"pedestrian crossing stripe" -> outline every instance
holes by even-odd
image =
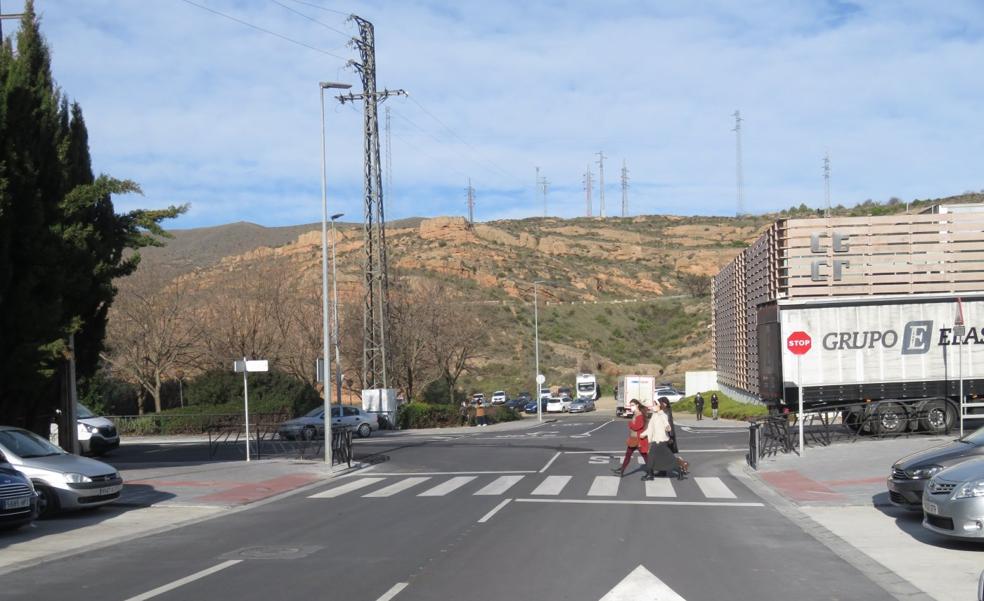
[[[571,490],[574,477],[569,475],[531,476],[516,474],[498,476],[472,492],[462,490],[477,480],[479,476],[455,476],[442,481],[430,476],[415,476],[407,473],[407,477],[398,479],[394,482],[391,477],[363,477],[351,480],[335,487],[309,496],[316,499],[335,498],[346,494],[359,492],[365,498],[387,498],[403,493],[412,494],[419,497],[442,497],[457,492],[478,496],[501,496],[517,489],[520,483],[533,481],[535,485],[529,495],[535,497],[558,497],[566,490]],[[585,496],[593,498],[616,498],[621,494],[628,496],[637,496],[640,491],[645,498],[671,499],[683,496],[692,497],[699,491],[700,496],[709,499],[738,499],[737,495],[719,477],[695,477],[690,481],[679,482],[669,478],[657,478],[643,483],[641,487],[634,478],[620,478],[616,476],[593,476]],[[370,491],[363,490],[381,484],[385,485]],[[421,488],[426,484],[432,484],[429,488]]]

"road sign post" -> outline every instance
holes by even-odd
[[[250,372],[268,372],[268,360],[248,360],[244,357],[241,361],[238,360],[234,362],[234,372],[242,372],[244,380],[244,406],[245,422],[246,462],[251,461],[250,446],[250,432],[249,419],[248,396],[248,381],[247,374]]]
[[[812,347],[812,339],[806,332],[800,331],[795,331],[789,335],[786,342],[788,350],[797,356],[797,377],[798,399],[798,433],[800,454],[801,458],[805,452],[804,417],[803,381],[802,368],[802,358]]]

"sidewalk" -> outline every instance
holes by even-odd
[[[808,447],[803,457],[792,454],[761,460],[758,472],[743,464],[732,465],[732,472],[787,516],[836,552],[855,559],[853,563],[899,598],[918,598],[921,592],[938,601],[953,601],[973,599],[984,562],[984,544],[951,540],[932,533],[921,527],[921,514],[896,508],[889,502],[886,483],[892,464],[904,455],[947,442],[953,437],[916,437],[887,440],[863,440],[839,443],[828,447]]]

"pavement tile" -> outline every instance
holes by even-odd
[[[770,485],[790,500],[798,502],[804,502],[819,501],[829,503],[843,503],[847,498],[823,484],[807,477],[798,471],[794,470],[783,470],[779,471],[765,472],[760,474],[761,479]]]

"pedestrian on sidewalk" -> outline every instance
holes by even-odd
[[[710,405],[712,410],[712,419],[717,421],[718,417],[719,401],[716,393],[712,393],[710,401]]]
[[[488,425],[487,423],[486,410],[483,402],[479,401],[476,408],[476,425],[483,427]]]
[[[669,401],[666,397],[660,397],[658,402],[662,410],[666,415],[670,426],[669,439],[668,445],[675,458],[677,469],[683,474],[689,473],[689,464],[686,460],[679,456],[679,451],[675,428],[675,425],[672,411],[672,407]]]
[[[463,426],[468,423],[468,406],[467,401],[463,400],[460,405],[459,413],[460,419],[460,425]]]
[[[657,473],[666,474],[675,474],[678,479],[683,479],[682,473],[676,469],[676,460],[669,447],[669,441],[670,425],[666,415],[658,404],[656,404],[643,435],[649,442],[649,447],[646,468],[646,473],[641,480],[653,480]]]
[[[611,469],[620,477],[623,476],[633,454],[638,451],[645,462],[648,457],[649,443],[647,439],[641,437],[641,433],[645,430],[647,419],[647,410],[637,399],[633,399],[629,402],[633,412],[633,416],[628,426],[629,430],[629,434],[626,443],[626,449],[623,461],[620,467]]]
[[[701,422],[703,416],[702,414],[704,406],[704,399],[699,391],[696,395],[695,399],[696,419]]]

